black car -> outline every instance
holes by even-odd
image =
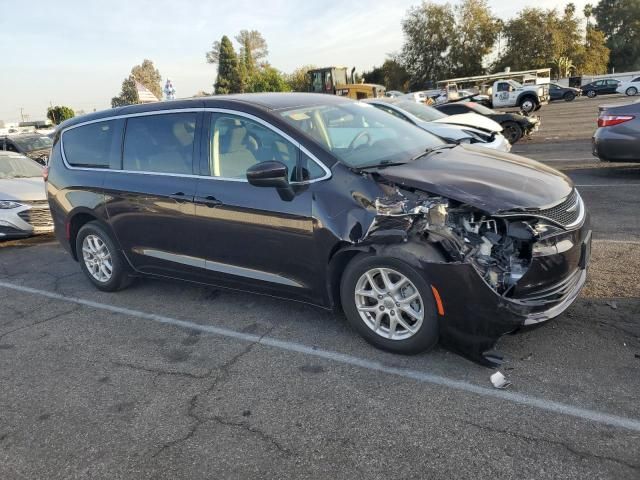
[[[515,113],[498,112],[488,108],[475,102],[461,101],[463,102],[452,102],[435,106],[433,107],[448,115],[452,115],[468,113],[476,113],[487,117],[499,123],[503,128],[503,134],[512,145],[519,141],[523,136],[528,135],[538,130],[540,123],[539,118],[526,116]]]
[[[594,98],[598,95],[609,94],[613,94],[617,93],[617,89],[621,82],[617,80],[613,79],[602,79],[581,86],[580,88],[583,94],[590,98]]]
[[[0,137],[0,150],[9,151],[20,153],[36,161],[42,165],[46,165],[52,144],[52,139],[45,135],[29,133],[31,134],[17,134]]]
[[[488,354],[501,334],[557,316],[574,301],[585,281],[591,237],[585,206],[569,178],[551,168],[531,160],[478,147],[446,144],[427,132],[371,106],[340,97],[318,94],[275,93],[214,97],[123,107],[70,119],[57,128],[50,164],[47,189],[57,237],[96,287],[107,292],[122,289],[135,276],[164,277],[255,292],[302,301],[328,309],[342,307],[350,323],[369,343],[398,353],[415,353],[432,347],[438,342],[486,365],[496,359]]]
[[[634,162],[640,161],[640,100],[633,103],[625,105],[599,106],[598,127],[593,137],[593,154],[603,161]]]
[[[561,85],[553,83],[549,83],[549,87],[550,101],[557,101],[561,100],[569,102],[574,100],[578,95],[579,97],[582,93],[581,89]]]

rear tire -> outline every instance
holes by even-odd
[[[635,96],[638,92],[637,88],[635,87],[628,87],[625,92],[627,96]]]
[[[99,290],[113,292],[127,287],[132,281],[127,263],[108,232],[97,222],[93,221],[86,224],[80,229],[76,238],[76,251],[81,268],[87,277]]]
[[[434,348],[438,341],[438,320],[433,294],[430,287],[421,274],[408,264],[397,258],[362,254],[355,257],[347,266],[342,276],[340,289],[342,306],[348,321],[366,341],[380,349],[402,354],[414,354]],[[398,287],[390,288],[394,283]]]
[[[517,122],[511,121],[507,121],[502,124],[503,130],[503,134],[508,141],[513,145],[522,138],[523,134],[523,130],[521,126]]]
[[[565,102],[569,102],[573,101],[576,97],[574,93],[572,92],[568,92],[563,95],[563,98]]]
[[[519,106],[522,111],[528,114],[536,110],[536,106],[538,105],[538,102],[532,97],[529,96],[522,99]]]

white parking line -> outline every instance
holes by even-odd
[[[640,433],[640,420],[606,413],[519,393],[486,388],[471,383],[417,370],[388,366],[378,362],[332,351],[319,349],[299,343],[276,339],[272,337],[262,336],[240,332],[225,328],[200,324],[151,313],[100,303],[76,297],[70,297],[47,291],[0,281],[0,287],[20,292],[38,295],[53,299],[160,323],[219,336],[255,343],[287,351],[325,359],[344,364],[411,379],[416,381],[440,386],[472,394],[499,399],[558,414],[574,417],[608,426],[624,428]]]

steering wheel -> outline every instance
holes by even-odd
[[[370,134],[365,130],[363,130],[356,135],[350,143],[348,148],[349,150],[353,150],[355,145],[358,140],[366,136],[367,138],[367,142],[362,146],[366,145],[370,145],[372,139]]]

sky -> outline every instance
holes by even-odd
[[[20,120],[21,112],[33,120],[44,119],[48,105],[66,105],[86,112],[108,108],[112,97],[119,94],[122,81],[134,66],[146,58],[153,60],[165,80],[171,78],[178,98],[191,96],[202,90],[211,92],[217,67],[206,63],[205,54],[213,42],[226,34],[231,38],[242,29],[261,31],[269,46],[268,62],[285,73],[305,64],[355,66],[358,71],[366,71],[383,62],[388,54],[399,51],[403,41],[401,21],[410,7],[420,4],[420,0],[351,0],[347,2],[327,2],[280,0],[232,0],[228,1],[164,0],[56,0],[32,0],[28,1],[0,0],[0,50],[3,54],[0,72],[0,120],[11,122]],[[563,8],[566,2],[549,0],[488,0],[495,15],[506,21],[526,6]],[[573,1],[580,12],[587,0]]]

